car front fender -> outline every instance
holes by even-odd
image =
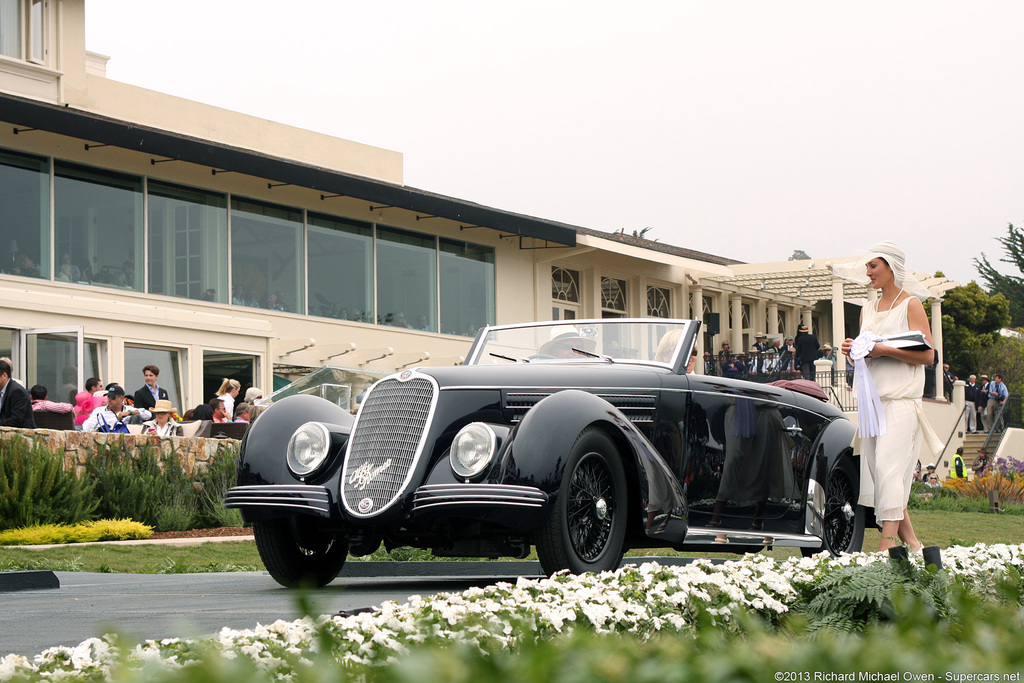
[[[606,400],[585,391],[570,389],[557,392],[541,400],[528,412],[515,430],[501,466],[501,481],[535,486],[550,495],[549,506],[557,498],[567,459],[579,435],[587,428],[595,425],[605,430],[617,445],[631,482],[635,487],[630,492],[631,534],[642,534],[671,544],[681,542],[686,534],[686,502],[681,486],[659,452],[625,415]]]
[[[341,460],[354,419],[350,413],[334,403],[319,397],[300,394],[284,398],[274,403],[261,413],[250,426],[240,447],[237,482],[239,486],[250,485],[318,483],[336,476],[340,470]],[[295,476],[287,466],[286,453],[289,440],[297,428],[309,421],[323,422],[332,434],[332,451],[321,473],[316,474],[304,481]]]

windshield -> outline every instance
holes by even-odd
[[[687,340],[686,330],[695,322],[682,320],[648,319],[607,319],[603,320],[580,320],[488,328],[481,332],[467,364],[478,365],[505,364],[512,362],[589,362],[593,363],[642,362],[674,367],[682,346]]]

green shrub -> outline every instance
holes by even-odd
[[[123,519],[121,520],[98,520],[71,525],[55,524],[47,524],[7,530],[0,532],[0,546],[17,545],[36,545],[91,542],[111,540],[128,540],[148,538],[152,533],[151,528],[134,521]]]
[[[97,512],[104,517],[127,517],[153,527],[158,531],[178,531],[192,528],[198,505],[191,478],[184,472],[176,456],[172,453],[159,457],[152,446],[144,445],[134,457],[131,452],[119,443],[100,444],[86,461],[86,472],[94,481],[99,502]]]
[[[224,526],[240,526],[243,524],[240,510],[224,508],[224,499],[226,492],[236,483],[237,453],[230,457],[224,455],[214,459],[206,468],[197,473],[194,487],[197,503],[195,515],[192,521],[194,528],[206,528]]]
[[[932,510],[955,512],[965,512],[990,513],[988,497],[977,497],[963,496],[955,489],[951,487],[941,487],[931,488],[916,482],[912,487],[912,491],[908,505],[909,509]],[[1003,514],[1024,515],[1024,505],[1014,505],[1001,502],[1000,509]]]
[[[96,450],[87,457],[85,465],[86,473],[95,483],[95,490],[98,500],[97,515],[108,518],[128,518],[156,528],[164,481],[157,458],[151,447],[143,447],[135,458],[119,441],[105,444],[97,444]]]
[[[63,453],[53,453],[37,442],[33,447],[24,438],[9,438],[0,442],[0,530],[43,524],[71,524],[90,519],[97,506],[92,482],[85,478],[79,478],[74,471],[65,471]]]

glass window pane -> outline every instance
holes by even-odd
[[[552,298],[555,300],[575,303],[579,303],[579,271],[558,267],[552,267]]]
[[[43,12],[44,4],[43,0],[32,0],[30,7],[30,38],[31,50],[30,59],[38,62],[42,62],[45,56],[44,47],[44,29]]]
[[[668,318],[671,314],[671,291],[667,288],[648,286],[648,308],[647,312],[649,316],[654,317]]]
[[[309,214],[307,243],[308,283],[309,300],[307,314],[312,315],[373,323],[372,297],[373,293],[373,238],[370,224],[313,214]]]
[[[22,41],[21,8],[22,0],[0,0],[0,54],[17,59],[22,59]]]
[[[0,272],[30,277],[49,277],[50,259],[49,235],[49,165],[46,159],[0,151],[0,232]]]
[[[148,183],[149,201],[149,292],[226,303],[228,299],[227,216],[227,203],[224,195],[153,181]]]
[[[74,403],[74,395],[77,391],[77,337],[59,334],[32,334],[26,336],[26,354],[28,366],[26,374],[26,388],[39,384],[46,388],[48,400]]]
[[[250,200],[231,199],[231,239],[232,297],[243,304],[275,310],[304,311],[302,276],[302,215],[298,210],[261,203]]]
[[[55,210],[57,249],[63,265],[66,253],[71,264],[80,268],[82,280],[97,285],[142,291],[142,278],[135,265],[142,262],[142,194],[140,178],[57,162],[55,166]]]
[[[626,308],[626,290],[627,284],[625,280],[608,277],[602,277],[602,308],[620,312],[625,312]]]
[[[495,257],[493,248],[449,240],[441,239],[439,252],[440,276],[441,332],[474,337],[480,327],[495,323]]]
[[[377,228],[377,322],[381,324],[437,331],[436,304],[437,278],[436,273],[437,255],[434,237],[388,228]]]
[[[145,386],[143,367],[152,364],[160,370],[157,380],[157,386],[167,390],[169,399],[179,415],[183,414],[185,410],[181,404],[182,390],[178,354],[179,350],[131,346],[126,344],[124,348],[124,361],[125,379],[121,384],[129,396]]]

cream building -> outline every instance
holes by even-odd
[[[193,102],[110,80],[105,75],[107,57],[85,50],[85,0],[0,0],[0,354],[14,358],[15,374],[28,384],[43,383],[62,401],[91,375],[138,389],[147,362],[162,367],[160,381],[182,411],[209,398],[223,376],[270,391],[273,384],[327,364],[354,369],[354,393],[373,374],[418,365],[458,364],[481,325],[552,318],[620,316],[699,317],[706,322],[700,349],[717,350],[722,340],[746,350],[760,331],[781,338],[808,323],[823,342],[841,343],[869,292],[833,279],[827,261],[751,264],[625,235],[608,234],[493,208],[403,185],[402,154]],[[935,307],[949,283],[934,281]],[[941,328],[932,330],[941,349]]]

